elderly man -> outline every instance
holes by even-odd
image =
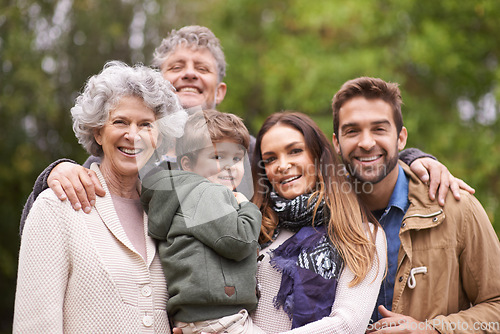
[[[214,109],[225,97],[227,86],[222,80],[225,76],[226,64],[224,54],[218,39],[208,28],[199,26],[186,26],[177,31],[173,30],[155,51],[152,65],[160,69],[164,78],[172,83],[184,108],[189,108],[201,106],[202,109]]]
[[[397,84],[389,83],[377,78],[362,77],[345,83],[335,95],[333,101],[334,134],[333,143],[353,181],[359,183],[360,197],[378,220],[386,233],[388,250],[388,272],[382,284],[378,300],[379,309],[374,311],[368,333],[500,333],[500,244],[486,213],[474,196],[463,190],[460,202],[449,197],[443,207],[428,198],[428,187],[405,165],[398,162],[398,153],[406,145],[407,131],[403,124],[401,109],[402,100]]]
[[[152,65],[159,68],[164,78],[172,83],[183,107],[188,110],[207,109],[213,108],[224,100],[227,88],[226,84],[222,81],[225,75],[226,63],[220,42],[210,29],[200,26],[187,26],[177,30],[172,30],[169,34],[156,49],[153,55]],[[76,211],[83,208],[86,213],[90,212],[92,206],[95,201],[95,195],[104,195],[104,191],[94,173],[86,168],[93,162],[98,161],[97,157],[91,157],[85,162],[83,168],[70,159],[60,159],[48,166],[37,179],[34,188],[25,205],[21,219],[20,229],[22,233],[23,226],[32,204],[38,195],[45,189],[50,186],[61,200],[69,199]]]
[[[222,81],[225,75],[226,65],[224,54],[219,41],[210,29],[200,26],[187,26],[177,30],[172,30],[155,51],[152,64],[160,69],[165,79],[170,81],[176,89],[177,94],[184,109],[213,108],[223,101],[228,86]],[[83,208],[84,212],[89,213],[97,195],[104,196],[104,191],[94,173],[68,159],[62,159],[56,161],[47,167],[38,178],[23,211],[20,228],[21,233],[27,215],[34,201],[40,192],[48,187],[52,188],[58,197],[62,200],[68,199],[76,210]],[[419,159],[413,162],[416,158],[430,157],[417,149],[408,149],[403,160],[412,165],[412,169],[426,180],[430,179],[431,185],[429,194],[433,199],[440,183],[439,192],[439,198],[442,203],[449,185],[454,194],[458,194],[458,187],[464,187],[463,182],[454,179],[444,166],[431,158]],[[84,166],[88,166],[96,159],[92,157],[85,162]],[[252,136],[250,146],[250,152],[256,139]]]

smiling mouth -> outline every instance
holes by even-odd
[[[183,87],[179,89],[178,90],[179,94],[181,92],[185,92],[199,94],[202,92],[200,90],[194,87]]]
[[[374,155],[376,156],[364,157],[357,157],[356,159],[361,162],[371,162],[376,160],[380,158],[383,155]]]
[[[302,176],[298,175],[300,176],[294,176],[286,179],[280,182],[281,185],[283,185],[291,182],[300,178]]]
[[[121,147],[117,148],[122,152],[128,155],[136,155],[140,154],[143,150],[144,149],[132,149]]]

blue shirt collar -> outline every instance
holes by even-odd
[[[387,248],[388,270],[387,274],[381,285],[377,302],[377,305],[384,305],[388,310],[392,310],[392,305],[394,294],[394,289],[397,271],[398,261],[398,255],[400,247],[400,241],[399,234],[402,221],[409,206],[408,192],[409,180],[402,167],[398,165],[398,178],[387,207],[379,220],[385,232],[387,240]],[[372,321],[375,322],[382,318],[382,317],[375,308],[372,317]]]
[[[396,207],[405,212],[406,212],[409,206],[408,192],[409,190],[409,181],[402,167],[398,165],[399,172],[397,181],[394,189],[389,201],[387,208],[388,210],[392,207]]]

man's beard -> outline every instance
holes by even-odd
[[[342,160],[350,176],[354,179],[360,182],[365,183],[376,184],[383,180],[397,165],[399,159],[398,150],[396,150],[396,154],[392,156],[388,157],[386,154],[384,157],[384,164],[377,166],[377,170],[371,169],[367,172],[371,172],[370,173],[369,177],[364,177],[363,174],[367,174],[366,168],[358,168],[349,162],[344,155],[340,149],[340,151]]]

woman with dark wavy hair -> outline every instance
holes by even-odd
[[[252,201],[260,208],[263,215],[260,240],[262,246],[258,275],[261,296],[258,307],[253,316],[255,323],[267,332],[282,332],[292,329],[292,333],[364,333],[375,305],[380,286],[386,267],[386,247],[384,234],[377,222],[359,202],[353,187],[336,155],[330,142],[310,117],[298,112],[281,112],[268,116],[258,134],[252,164],[254,183],[254,196]]]

